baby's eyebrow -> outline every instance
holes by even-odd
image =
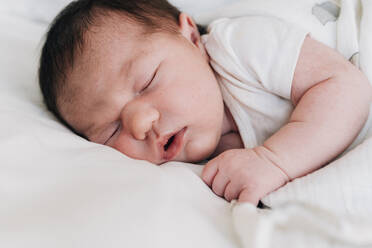
[[[80,133],[86,137],[89,141],[96,142],[98,143],[100,137],[102,133],[105,129],[106,126],[107,128],[107,124],[106,122],[102,123],[98,123],[93,119],[93,120],[89,121],[80,129]]]
[[[90,141],[92,141],[92,137],[93,139],[95,135],[98,131],[100,129],[94,125],[96,124],[93,123],[90,123],[87,128],[86,128],[82,130],[82,134],[85,135],[86,138]]]
[[[101,144],[104,144],[106,141],[102,134],[104,133],[105,128],[101,128],[98,127],[94,128],[91,130],[93,131],[85,132],[90,134],[85,136],[89,139],[89,141]]]

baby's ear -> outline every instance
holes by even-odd
[[[200,34],[198,28],[196,24],[190,16],[185,13],[181,13],[179,16],[179,26],[181,34],[188,40],[194,44],[194,45],[200,49],[204,56],[206,53],[203,43],[202,45]]]
[[[185,13],[181,13],[179,16],[179,24],[180,30],[182,35],[194,44],[197,45],[197,44],[200,40],[200,35],[197,26],[191,17]]]

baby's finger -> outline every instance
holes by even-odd
[[[217,195],[222,196],[224,195],[224,192],[226,187],[229,182],[229,178],[224,174],[220,172],[218,172],[214,179],[212,183],[212,189]]]
[[[204,166],[202,173],[202,178],[207,185],[210,186],[211,186],[214,179],[218,171],[218,164],[216,163],[213,160],[209,162]]]
[[[256,206],[257,206],[260,199],[260,196],[256,193],[254,191],[250,190],[247,187],[240,192],[238,199],[238,202],[248,202]]]
[[[242,185],[238,182],[233,180],[234,181],[230,181],[227,185],[224,192],[224,198],[229,202],[235,199],[238,199],[239,195],[240,194]]]

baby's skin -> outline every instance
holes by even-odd
[[[257,205],[261,198],[292,180],[305,175],[325,165],[348,147],[361,129],[367,118],[372,97],[371,87],[365,76],[355,67],[335,51],[309,37],[305,39],[294,74],[291,95],[291,100],[295,108],[287,124],[269,138],[260,147],[244,148],[235,123],[224,103],[215,75],[209,64],[209,57],[202,43],[195,22],[186,14],[179,15],[179,34],[160,32],[144,35],[141,26],[117,15],[107,16],[105,22],[91,28],[87,35],[83,53],[76,58],[75,66],[68,75],[66,92],[73,92],[67,99],[63,97],[57,102],[62,115],[73,128],[93,142],[110,146],[132,158],[146,160],[159,165],[169,161],[198,162],[210,158],[203,170],[202,178],[215,193],[229,201],[235,199]]]

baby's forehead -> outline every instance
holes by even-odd
[[[122,69],[123,63],[127,62],[125,67],[130,67],[132,63],[133,58],[140,57],[140,54],[146,52],[142,48],[140,39],[134,39],[134,32],[125,32],[110,22],[106,22],[102,25],[89,30],[85,36],[83,47],[75,54],[73,66],[67,71],[67,75],[64,90],[62,94],[63,103],[70,103],[75,106],[80,106],[85,104],[90,105],[95,96],[103,91],[102,87],[110,81],[110,76],[115,73],[119,73]]]
[[[125,19],[113,18],[109,17],[105,20],[100,22],[99,24],[91,26],[84,35],[83,40],[81,52],[83,56],[87,55],[89,60],[93,55],[101,56],[109,50],[117,49],[124,46],[128,46],[138,40],[142,33],[141,25],[137,24],[132,21],[126,21]]]
[[[111,64],[117,63],[120,61],[114,61],[132,57],[137,53],[143,52],[142,41],[143,39],[139,37],[141,32],[137,30],[136,25],[119,20],[116,18],[106,20],[98,25],[93,25],[84,35],[83,43],[81,45],[80,49],[78,49],[74,57],[74,62],[70,74],[83,74],[85,78],[97,74],[102,73],[102,70]]]
[[[105,73],[109,70],[116,70],[114,67],[119,66],[125,62],[129,68],[133,61],[138,60],[142,57],[152,53],[155,50],[162,50],[160,49],[154,49],[157,37],[159,37],[163,43],[166,38],[174,37],[168,34],[166,35],[160,32],[148,34],[144,34],[142,30],[138,30],[137,25],[132,22],[121,22],[121,20],[114,19],[103,22],[101,25],[95,26],[87,32],[84,38],[84,42],[82,47],[76,54],[74,60],[74,64],[70,73],[70,81],[79,83],[83,79],[100,76],[98,75]],[[79,77],[75,80],[73,79]]]

